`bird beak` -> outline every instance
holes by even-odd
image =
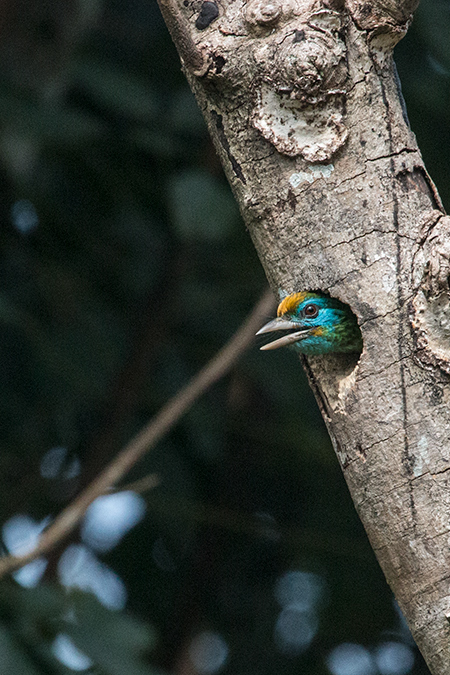
[[[271,350],[295,343],[308,335],[309,331],[309,328],[305,328],[288,334],[261,347],[260,350]],[[255,335],[260,335],[265,333],[283,330],[290,330],[298,328],[298,324],[292,321],[287,320],[281,317],[279,317],[270,321],[261,328]]]

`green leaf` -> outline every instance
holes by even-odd
[[[73,601],[75,622],[68,621],[64,631],[71,636],[77,648],[90,657],[108,675],[156,675],[156,671],[144,662],[143,654],[151,650],[155,643],[155,635],[150,626],[127,615],[106,609],[90,594],[73,594]]]
[[[0,658],[1,672],[10,675],[41,675],[26,654],[25,651],[4,626],[0,625]]]

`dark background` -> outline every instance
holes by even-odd
[[[0,383],[0,516],[4,549],[19,553],[124,444],[231,336],[266,286],[264,276],[154,0],[4,0],[0,4]],[[287,350],[263,355],[254,344],[228,376],[201,398],[171,433],[131,472],[130,481],[156,472],[160,485],[140,495],[124,494],[98,502],[81,528],[53,554],[0,583],[0,672],[10,675],[64,674],[68,673],[212,675],[423,675],[428,672],[411,639],[359,523],[319,413],[296,357]],[[411,124],[444,202],[450,202],[449,150],[450,146],[450,1],[424,0],[396,57]]]

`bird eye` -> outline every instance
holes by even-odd
[[[308,304],[304,309],[304,316],[308,318],[315,318],[318,314],[319,313],[319,309],[317,305],[313,304]]]

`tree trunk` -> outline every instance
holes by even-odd
[[[354,501],[380,563],[433,675],[450,674],[450,416],[450,315],[449,292],[450,224],[426,170],[401,102],[392,55],[394,44],[405,35],[416,1],[376,0],[369,4],[339,0],[237,0],[217,5],[213,2],[160,0],[161,8],[179,50],[189,81],[205,116],[228,177],[272,287],[279,297],[299,290],[323,290],[349,304],[359,319],[365,345],[360,359],[339,355],[311,357],[303,360]]]

